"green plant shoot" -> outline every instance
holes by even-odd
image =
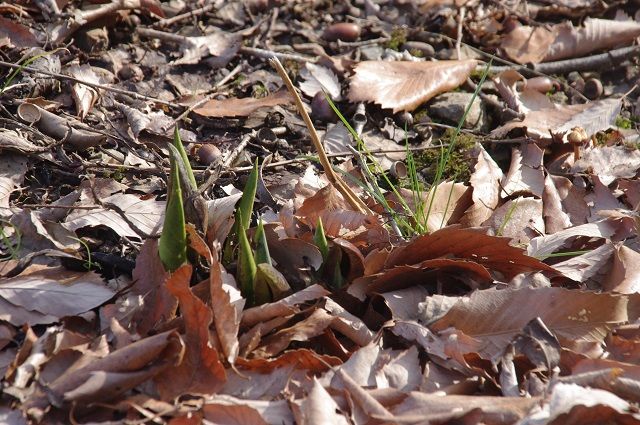
[[[254,238],[256,247],[255,264],[261,264],[265,263],[271,265],[272,263],[270,255],[267,241],[263,223],[262,219],[260,219],[257,226],[256,231]]]
[[[323,261],[326,260],[329,252],[329,248],[321,218],[318,217],[317,227],[316,227],[313,239],[315,244],[319,250],[322,255]]]
[[[187,252],[187,236],[185,226],[185,218],[180,179],[178,168],[176,161],[183,161],[178,149],[169,144],[171,169],[170,174],[170,183],[164,221],[163,230],[159,242],[159,256],[166,270],[171,271],[177,270],[180,266],[186,262]]]
[[[238,251],[238,258],[236,278],[239,283],[242,294],[247,300],[248,305],[254,305],[255,301],[254,290],[254,283],[257,269],[253,251],[252,250],[241,217],[243,211],[239,207],[236,212],[237,233],[239,250]]]
[[[174,128],[174,145],[178,151],[183,163],[189,179],[189,183],[194,190],[198,189],[197,188],[197,183],[192,168],[190,164],[189,159],[183,145],[179,133],[179,128],[177,123]],[[188,182],[184,182],[185,184]]]

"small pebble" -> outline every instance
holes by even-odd
[[[550,91],[554,88],[554,84],[552,80],[548,77],[532,77],[534,78],[527,79],[527,83],[526,87],[533,90],[537,91],[541,93],[546,93]]]
[[[336,115],[325,97],[324,93],[318,92],[313,98],[311,102],[311,116],[316,120],[322,122],[328,122],[335,121]]]

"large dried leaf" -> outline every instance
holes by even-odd
[[[412,111],[422,104],[438,94],[446,92],[459,86],[467,79],[476,66],[476,60],[457,61],[417,62],[365,61],[358,64],[355,68],[355,74],[351,80],[349,95],[349,100],[356,102],[373,102],[379,104],[384,108],[391,108],[394,112],[403,111]]]
[[[169,292],[165,284],[170,275],[165,269],[159,257],[157,239],[147,239],[142,246],[140,252],[136,258],[136,265],[133,271],[134,284],[131,289],[132,293],[139,296],[144,300],[141,308],[135,315],[136,329],[141,335],[145,335],[156,326],[159,326],[175,317],[175,313],[178,305],[177,299]]]
[[[45,268],[31,273],[4,280],[0,285],[0,297],[15,307],[51,316],[55,319],[64,317],[77,315],[99,306],[114,296],[114,292],[106,286],[101,277],[93,272],[73,272],[55,268]],[[17,317],[8,310],[0,312],[0,319],[8,321],[19,326],[24,322],[16,322]]]
[[[332,424],[341,425],[345,425],[349,423],[344,416],[337,413],[339,409],[335,401],[316,379],[314,379],[312,388],[307,397],[301,402],[300,409],[300,415],[298,418],[298,423],[306,425],[319,424],[328,425]]]
[[[607,186],[618,178],[624,177],[629,178],[634,177],[640,168],[640,151],[623,146],[605,146],[585,150],[581,159],[575,162],[571,169],[571,173],[582,173],[587,172],[591,174],[597,175],[602,183]]]
[[[562,288],[526,288],[498,290],[494,289],[476,291],[471,296],[462,298],[440,319],[429,326],[432,330],[441,331],[450,327],[460,330],[468,335],[486,342],[484,353],[490,357],[500,354],[511,338],[519,332],[533,319],[539,317],[560,339],[576,341],[602,342],[610,327],[638,319],[638,299],[623,295],[570,290]]]
[[[293,100],[290,94],[284,90],[280,91],[258,99],[252,97],[246,98],[232,98],[220,100],[210,100],[200,107],[195,109],[194,113],[207,117],[227,117],[248,116],[259,108],[266,107],[271,107],[291,103]]]

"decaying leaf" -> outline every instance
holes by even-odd
[[[413,62],[368,61],[360,62],[355,68],[355,74],[351,79],[349,95],[349,100],[356,102],[362,101],[380,104],[384,108],[391,108],[393,112],[404,111],[412,111],[425,102],[438,94],[454,89],[464,82],[475,68],[476,60],[464,60],[462,61]]]

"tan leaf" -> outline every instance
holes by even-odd
[[[437,95],[451,90],[461,85],[475,68],[477,62],[473,60],[457,61],[417,62],[366,61],[359,63],[355,68],[355,74],[351,79],[349,99],[354,102],[373,102],[379,104],[384,108],[391,108],[394,112],[403,111],[412,111],[425,102]]]
[[[501,183],[503,189],[502,194],[503,198],[511,197],[519,195],[532,195],[538,198],[542,197],[544,187],[543,152],[538,146],[532,143],[527,143],[520,149],[514,148],[512,151],[511,162],[509,170]]]
[[[269,107],[291,103],[293,100],[290,95],[286,90],[281,90],[265,97],[257,99],[252,97],[246,98],[232,98],[220,100],[210,100],[200,107],[195,109],[193,112],[206,117],[225,117],[248,116],[257,109],[264,107]]]
[[[472,196],[472,206],[465,212],[465,216],[459,222],[466,227],[476,227],[481,225],[489,217],[500,201],[500,189],[499,184],[503,177],[502,170],[481,145],[478,146],[479,151],[477,161],[473,173],[470,178],[470,182],[473,189]]]
[[[99,98],[99,92],[95,89],[91,87],[77,83],[72,85],[72,95],[75,102],[77,115],[82,121],[91,110]],[[86,64],[80,65],[75,64],[67,67],[67,72],[76,79],[96,84],[101,84],[102,82],[90,65]]]

